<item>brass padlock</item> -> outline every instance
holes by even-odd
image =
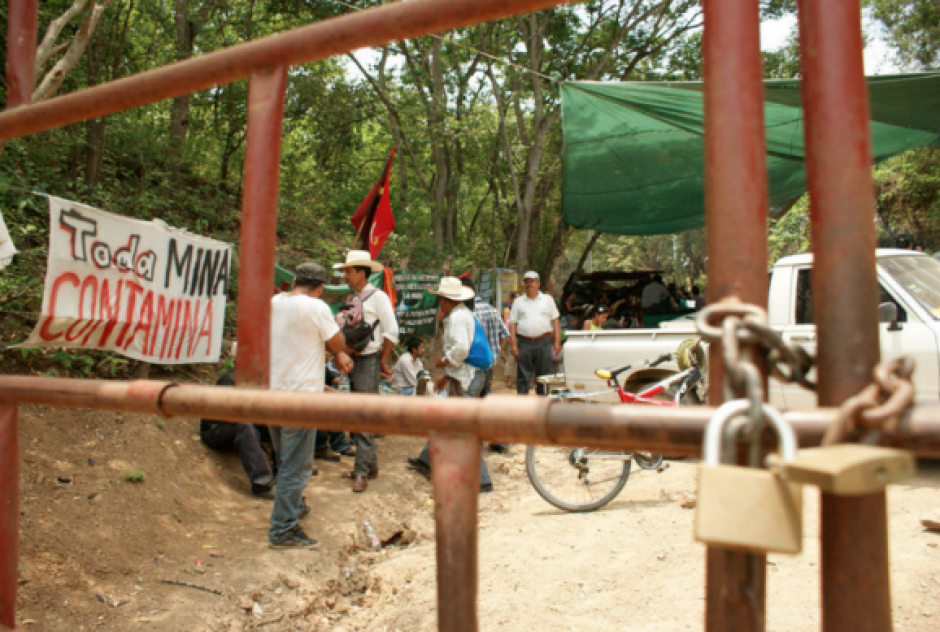
[[[779,469],[772,470],[721,463],[722,441],[726,424],[750,410],[750,402],[746,400],[733,400],[720,406],[706,428],[703,452],[704,462],[699,471],[698,494],[695,524],[695,539],[710,546],[753,552],[800,553],[802,545],[802,487],[786,480]],[[796,455],[797,443],[795,433],[779,412],[766,404],[762,404],[762,413],[777,433],[781,458],[785,464]]]
[[[793,460],[782,464],[786,477],[790,481],[817,486],[821,491],[837,495],[859,495],[883,491],[887,485],[912,477],[916,469],[915,458],[907,451],[860,444],[838,444],[829,446],[799,450]]]

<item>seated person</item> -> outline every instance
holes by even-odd
[[[703,309],[706,304],[705,296],[701,295],[700,289],[696,286],[692,286],[692,295],[693,309],[697,311]]]
[[[669,292],[663,283],[663,279],[661,275],[656,275],[652,281],[645,286],[642,292],[641,305],[644,315],[668,314],[674,311],[672,307],[672,300]]]
[[[602,304],[596,307],[591,317],[585,321],[582,329],[586,331],[598,330],[603,329],[604,324],[608,319],[610,315],[610,311],[608,307]]]
[[[408,351],[400,357],[393,370],[393,379],[391,388],[401,395],[413,395],[417,383],[417,377],[419,372],[424,370],[423,364],[420,359],[425,351],[424,341],[419,338],[411,337],[404,342]]]
[[[355,453],[345,433],[340,431],[318,430],[316,437],[314,458],[334,462],[338,462],[341,456],[355,457]],[[339,384],[341,375],[330,360],[325,366],[325,392],[336,392]]]
[[[242,424],[202,419],[200,423],[200,435],[203,442],[211,449],[222,451],[237,451],[250,482],[252,495],[264,495],[271,491],[276,480],[268,456],[261,445],[262,441],[271,442],[267,427],[262,425]],[[235,386],[235,373],[232,369],[221,375],[217,383],[218,386]]]

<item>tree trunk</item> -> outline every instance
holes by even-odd
[[[594,231],[583,252],[573,273],[573,274],[577,274],[581,272],[589,254],[602,233]]]
[[[100,172],[103,159],[105,135],[105,117],[90,119],[85,122],[85,182],[89,192],[96,188],[100,176]],[[89,86],[97,85],[100,81],[102,38],[100,33],[95,36],[93,45],[89,48],[86,61]]]
[[[171,170],[175,172],[179,170],[183,157],[186,137],[189,121],[190,97],[188,94],[174,98],[171,109],[171,115],[169,132],[170,136],[170,148],[169,153]],[[188,0],[174,0],[176,33],[176,61],[187,59],[191,57],[194,49],[195,29],[188,16]]]
[[[93,190],[99,182],[105,147],[106,117],[91,119],[85,122],[86,132],[86,154],[85,177],[86,185],[89,191]]]
[[[552,240],[541,267],[540,275],[542,279],[550,279],[553,273],[556,261],[563,252],[568,239],[571,233],[571,229],[564,224],[563,220],[559,219],[556,224]]]

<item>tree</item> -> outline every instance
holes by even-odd
[[[45,34],[37,47],[35,58],[35,71],[39,81],[32,94],[32,102],[38,102],[54,96],[68,75],[77,65],[95,30],[101,16],[108,4],[109,0],[105,0],[99,3],[92,0],[75,0],[62,13],[49,22]],[[65,28],[80,18],[78,27],[71,33],[71,37],[59,40]],[[4,139],[0,144],[1,154],[10,141]]]
[[[888,33],[888,37],[903,64],[920,69],[931,69],[940,64],[940,5],[934,0],[871,0],[874,17],[883,23]]]
[[[528,71],[510,67],[497,74],[490,68],[496,102],[513,105],[499,108],[503,129],[509,129],[509,116],[515,117],[516,144],[505,147],[506,163],[515,182],[514,193],[517,216],[516,267],[521,270],[530,268],[531,250],[549,194],[556,188],[560,171],[556,162],[560,155],[561,135],[552,132],[560,118],[561,110],[556,85],[559,80],[635,79],[641,75],[643,63],[662,54],[678,37],[701,25],[698,3],[686,0],[617,0],[590,3],[586,9],[561,7],[514,18],[516,31],[499,52],[508,56],[521,47],[524,53],[515,55],[514,61]],[[554,244],[564,241],[564,234],[547,240]],[[554,231],[566,231],[565,227],[558,221]],[[547,154],[554,158],[546,166],[542,163]],[[520,163],[517,167],[515,154],[518,150]]]

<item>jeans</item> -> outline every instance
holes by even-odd
[[[415,391],[415,387],[408,387],[398,390],[397,393],[399,395],[408,396],[413,395]]]
[[[527,395],[533,385],[537,386],[539,395],[548,394],[546,389],[536,383],[536,377],[553,374],[553,346],[552,337],[549,336],[540,340],[533,341],[518,337],[518,345],[519,355],[517,361],[517,394]]]
[[[484,375],[485,379],[483,388],[480,394],[480,397],[484,397],[492,393],[492,383],[494,375],[494,368],[490,368],[489,370],[485,371]],[[498,358],[498,355],[493,357]]]
[[[268,430],[265,426],[257,426],[250,424],[238,424],[221,422],[204,422],[201,434],[202,441],[212,450],[227,451],[233,450],[237,452],[250,482],[256,485],[267,487],[273,483],[272,467],[261,445],[262,438],[267,438]]]
[[[274,445],[279,458],[279,464],[273,509],[270,519],[269,542],[273,543],[298,525],[303,503],[302,493],[312,474],[316,436],[316,431],[289,427],[279,428],[271,427],[271,432]]]
[[[492,368],[485,372],[485,381],[484,386],[479,396],[484,397],[492,393],[492,383],[494,375],[494,369]],[[498,444],[494,443],[489,445],[495,449],[504,451],[509,448],[509,444]]]
[[[346,437],[345,432],[335,431],[319,430],[317,435],[316,444],[316,450],[329,449],[338,453],[350,448],[352,446]]]
[[[469,387],[464,393],[464,397],[479,397],[484,387],[486,375],[484,371],[477,369]],[[480,485],[492,485],[492,480],[486,463],[481,453],[480,474]],[[429,448],[429,441],[418,456],[418,460],[425,464],[430,468],[432,465],[430,461]]]
[[[378,393],[380,380],[380,357],[378,352],[367,356],[355,356],[354,361],[355,365],[350,375],[351,391],[361,393]],[[369,472],[377,469],[378,465],[374,435],[370,433],[351,433],[350,436],[355,447],[356,453],[353,474],[367,476]]]

